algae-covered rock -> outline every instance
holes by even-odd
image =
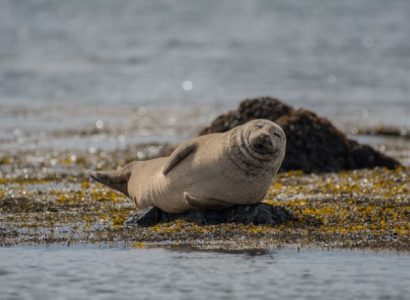
[[[326,172],[378,167],[396,168],[400,165],[396,160],[385,155],[366,145],[362,145],[353,140],[349,139],[329,121],[308,110],[294,108],[276,99],[268,97],[248,99],[240,103],[239,108],[218,117],[207,127],[200,132],[201,135],[217,132],[225,132],[236,126],[243,124],[253,119],[261,118],[268,119],[277,123],[282,127],[287,137],[286,155],[280,171],[295,170],[302,170],[306,172]]]
[[[279,206],[273,206],[265,204],[255,204],[253,205],[240,205],[235,207],[218,210],[204,210],[200,211],[192,210],[186,213],[180,214],[169,214],[155,207],[151,207],[140,211],[133,215],[126,221],[125,225],[130,226],[136,226],[147,227],[155,225],[159,223],[170,222],[178,219],[182,219],[191,222],[202,225],[211,225],[225,223],[253,224],[256,225],[278,225],[294,219],[290,212],[284,208]]]

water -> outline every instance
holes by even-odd
[[[367,253],[344,251],[323,251],[303,250],[299,252],[293,249],[274,250],[262,255],[244,252],[235,254],[212,252],[184,251],[173,251],[162,249],[99,248],[86,246],[64,247],[36,247],[0,248],[0,299],[141,299],[335,299],[407,299],[410,292],[409,282],[410,256],[384,253]]]
[[[0,151],[9,152],[19,148],[29,152],[42,147],[53,149],[112,149],[138,143],[159,141],[177,143],[194,134],[217,115],[235,107],[243,98],[264,95],[276,96],[292,105],[306,107],[330,118],[342,128],[383,124],[410,128],[410,42],[410,2],[406,0],[386,1],[382,0],[310,1],[285,0],[279,1],[189,1],[167,0],[162,1],[98,0],[69,1],[55,0],[2,0],[0,15]],[[99,119],[112,131],[108,135],[100,134],[90,138],[72,131],[94,128]],[[68,129],[70,134],[60,134]],[[138,108],[146,108],[143,114]]]
[[[344,116],[359,121],[364,118],[397,125],[409,124],[410,102],[410,18],[410,2],[406,0],[364,0],[326,1],[318,0],[248,1],[244,0],[218,1],[187,1],[167,0],[161,1],[99,0],[71,1],[41,0],[2,0],[0,15],[0,105],[21,105],[28,108],[42,104],[41,109],[46,111],[50,105],[60,105],[62,111],[86,104],[97,105],[128,105],[135,107],[146,105],[215,107],[218,112],[235,107],[240,99],[266,94],[278,97],[293,105],[311,108],[330,117]],[[69,114],[64,120],[72,120],[75,115]]]

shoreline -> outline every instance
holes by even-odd
[[[187,243],[174,241],[158,242],[102,242],[94,243],[80,242],[72,244],[62,243],[36,244],[38,243],[25,243],[13,245],[0,245],[0,249],[32,249],[65,250],[71,249],[76,250],[88,249],[101,250],[111,249],[114,250],[160,250],[180,252],[193,252],[233,254],[244,254],[252,256],[267,255],[277,252],[284,251],[290,251],[299,253],[308,252],[329,252],[345,254],[364,254],[406,256],[410,255],[410,249],[399,250],[384,248],[379,249],[367,248],[348,248],[320,246],[314,243],[301,245],[297,244],[277,244],[270,242],[265,243],[260,241],[253,243],[246,242],[244,243],[239,243],[235,241],[218,241],[206,243],[198,239],[195,243]]]
[[[410,245],[410,141],[404,137],[378,138],[372,135],[360,136],[359,141],[370,142],[371,146],[382,153],[397,159],[404,166],[393,170],[381,168],[309,174],[298,171],[280,172],[273,180],[272,185],[264,203],[285,208],[296,218],[292,221],[276,226],[259,226],[228,223],[204,226],[178,220],[145,228],[124,227],[124,222],[135,210],[133,204],[122,195],[89,180],[87,170],[112,170],[133,160],[141,160],[168,155],[178,140],[196,134],[197,127],[210,117],[198,110],[192,116],[185,111],[163,119],[163,111],[135,109],[129,112],[121,123],[99,120],[79,129],[49,130],[37,132],[34,127],[29,135],[16,129],[11,132],[3,131],[1,138],[11,138],[11,142],[0,150],[0,246],[35,244],[39,245],[89,243],[123,243],[151,245],[160,245],[164,242],[197,246],[228,242],[239,248],[258,244],[281,245],[310,245],[329,248],[388,250],[409,252]],[[83,114],[85,120],[92,118]],[[193,121],[198,116],[200,120]]]
[[[318,175],[292,171],[278,174],[264,203],[282,206],[290,211],[298,219],[278,226],[260,226],[229,223],[203,226],[178,220],[173,222],[163,223],[147,228],[132,228],[123,226],[124,222],[135,210],[131,201],[118,193],[95,183],[91,183],[83,177],[67,176],[37,180],[29,177],[0,182],[0,185],[8,188],[0,190],[0,246],[36,244],[41,245],[55,244],[98,243],[141,243],[145,245],[167,242],[195,246],[209,244],[229,241],[238,245],[263,243],[273,245],[314,245],[324,248],[338,248],[384,250],[409,252],[410,246],[410,225],[408,221],[410,209],[410,168],[402,168],[390,170],[380,168],[371,170],[345,171]]]

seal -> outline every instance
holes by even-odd
[[[265,119],[256,119],[223,133],[213,133],[195,138],[178,146],[169,157],[163,157],[145,161],[133,161],[119,171],[105,172],[93,172],[89,175],[97,181],[121,192],[133,200],[139,210],[151,207],[156,207],[168,213],[182,213],[192,210],[219,209],[241,205],[258,203],[263,200],[272,182],[272,178],[278,171],[285,155],[286,138],[284,132],[277,124]]]

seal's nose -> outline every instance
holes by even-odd
[[[272,142],[272,138],[270,134],[266,132],[260,132],[256,134],[251,138],[252,145],[253,144],[262,144],[266,146],[271,146],[273,141]]]
[[[273,146],[273,142],[272,137],[271,135],[266,133],[262,133],[261,136],[261,140],[263,144]]]
[[[255,132],[255,133],[251,135],[250,140],[251,145],[259,152],[266,154],[271,153],[272,153],[273,149],[273,141],[271,136],[269,132]]]

